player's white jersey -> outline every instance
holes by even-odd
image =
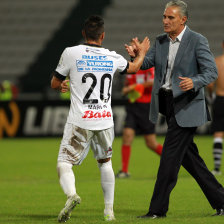
[[[92,130],[100,130],[109,128],[113,126],[113,119],[111,107],[111,101],[112,83],[114,74],[117,70],[121,72],[125,70],[128,62],[120,55],[113,51],[103,48],[91,45],[83,45],[67,48],[63,52],[56,70],[57,72],[64,76],[69,76],[70,81],[71,101],[70,109],[67,122],[74,124],[82,128]]]

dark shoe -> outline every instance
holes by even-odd
[[[164,218],[167,216],[165,215],[158,215],[150,213],[146,213],[148,214],[141,216],[137,216],[137,218],[144,218],[153,219]]]
[[[124,172],[120,170],[116,175],[115,177],[118,178],[123,179],[131,177],[130,176],[130,174],[128,172]]]
[[[212,216],[224,216],[224,208],[220,208],[222,209],[216,209],[217,212],[215,212],[217,213]],[[223,207],[224,207],[224,206],[223,205]]]

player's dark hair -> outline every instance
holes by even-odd
[[[94,40],[95,41],[99,39],[101,34],[104,32],[104,22],[103,18],[97,15],[91,15],[93,16],[88,17],[85,22],[83,31],[84,29],[86,39],[90,40]]]

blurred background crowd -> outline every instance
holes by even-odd
[[[162,17],[164,5],[167,1],[163,0],[99,0],[94,1],[90,0],[23,0],[10,1],[6,0],[0,0],[0,7],[0,81],[1,85],[0,90],[0,99],[5,100],[10,99],[29,100],[52,99],[60,99],[60,94],[55,92],[50,89],[50,80],[52,71],[54,70],[59,60],[60,55],[65,47],[76,45],[83,42],[81,34],[81,28],[86,17],[92,14],[98,14],[103,16],[105,20],[106,36],[104,43],[104,47],[114,50],[128,58],[124,48],[124,44],[129,42],[131,38],[137,36],[141,38],[148,35],[152,44],[157,35],[163,32],[162,23]],[[192,29],[202,34],[208,38],[211,50],[215,56],[221,54],[222,50],[221,46],[223,38],[224,22],[224,0],[186,0],[189,8],[189,21],[187,25]],[[113,85],[113,99],[119,99],[122,97],[120,91],[123,85],[123,77],[116,75]]]

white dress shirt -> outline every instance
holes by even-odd
[[[181,33],[173,40],[168,36],[169,40],[170,40],[169,47],[169,51],[167,61],[167,67],[165,79],[165,83],[162,86],[162,88],[168,89],[172,89],[172,84],[171,80],[172,72],[175,60],[176,55],[182,38],[184,33],[186,29],[186,26],[185,26]]]

